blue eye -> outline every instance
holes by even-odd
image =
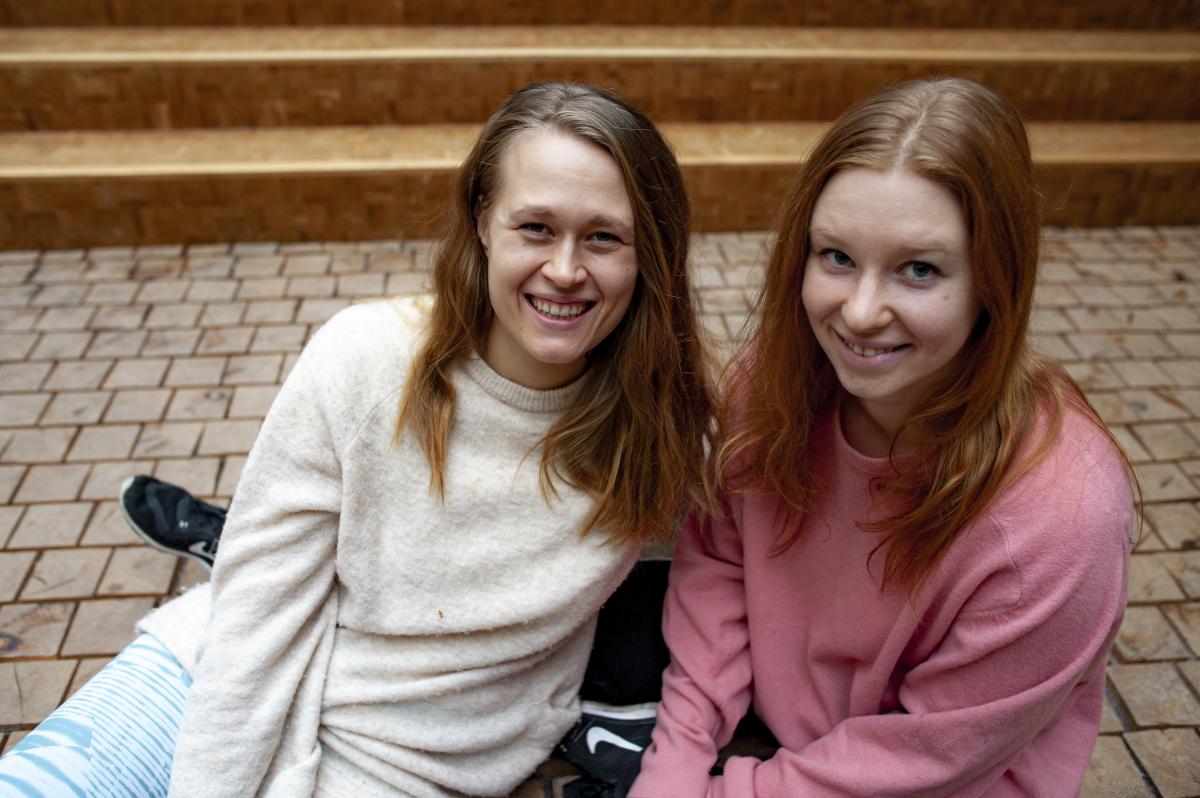
[[[825,249],[820,254],[831,264],[842,267],[851,265],[853,260],[845,253],[839,250],[833,249]]]
[[[908,277],[917,281],[927,280],[937,276],[940,274],[939,270],[931,264],[919,261],[914,261],[905,265],[905,271]]]

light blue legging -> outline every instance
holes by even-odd
[[[151,635],[142,634],[0,760],[0,795],[27,798],[156,798],[166,795],[175,744],[191,679],[167,650]]]

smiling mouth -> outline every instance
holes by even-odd
[[[571,319],[579,316],[591,308],[596,303],[587,301],[566,303],[553,302],[527,294],[526,298],[536,311],[545,316],[555,319]]]
[[[835,334],[850,351],[861,357],[874,357],[900,350],[909,345],[905,344],[881,348],[863,347],[856,344],[835,333]]]

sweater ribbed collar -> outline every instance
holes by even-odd
[[[842,403],[840,399],[835,405],[830,421],[835,443],[843,459],[855,470],[867,476],[889,476],[914,468],[931,459],[934,454],[932,448],[921,452],[911,452],[897,455],[893,460],[887,457],[870,457],[858,451],[847,441],[843,433],[841,417]]]
[[[505,404],[521,410],[536,412],[562,412],[570,406],[577,396],[586,378],[586,372],[578,378],[566,385],[555,389],[543,390],[531,389],[509,380],[497,373],[478,354],[473,354],[464,362],[464,369],[467,375],[489,395]]]

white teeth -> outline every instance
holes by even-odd
[[[867,357],[873,357],[892,351],[900,347],[878,348],[871,348],[861,347],[844,339],[843,340],[851,351],[860,356]]]
[[[531,297],[531,302],[538,311],[544,314],[558,318],[573,318],[583,313],[587,307],[587,303],[577,303],[566,305],[554,303],[535,297]]]

